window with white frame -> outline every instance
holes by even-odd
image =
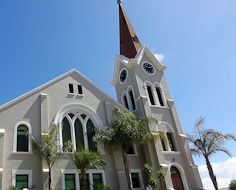
[[[162,92],[161,87],[156,86],[155,88],[156,90],[157,96],[159,103],[160,106],[164,106],[164,101]]]
[[[176,147],[174,137],[174,132],[172,128],[169,124],[165,123],[160,123],[158,127],[158,129],[160,133],[160,139],[162,146],[163,151],[176,151]]]
[[[96,145],[93,140],[93,136],[95,135],[95,128],[94,124],[92,120],[88,115],[79,113],[77,112],[71,112],[65,115],[63,119],[61,125],[61,129],[62,147],[64,148],[68,143],[72,143],[72,148],[73,150],[84,149],[92,151],[97,151],[97,149]]]
[[[30,142],[29,135],[31,132],[31,128],[29,123],[24,121],[19,121],[15,126],[14,131],[13,148],[13,152],[22,152],[22,153],[26,152],[30,152],[31,147]]]
[[[62,170],[62,190],[78,190],[82,189],[82,187],[81,174],[76,170]],[[85,182],[85,189],[88,190],[96,190],[97,187],[101,185],[105,185],[106,183],[104,170],[89,170],[86,175]]]
[[[13,186],[19,189],[20,190],[24,189],[25,188],[29,189],[32,188],[32,170],[12,170],[12,186]]]
[[[141,189],[145,188],[143,186],[143,182],[142,178],[141,171],[140,169],[132,169],[130,170],[131,184],[133,189]]]
[[[151,105],[155,105],[155,102],[153,94],[152,87],[151,85],[147,84],[146,87],[149,100],[149,101]]]

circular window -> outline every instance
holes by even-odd
[[[155,70],[154,66],[150,63],[146,62],[143,63],[143,68],[146,73],[150,74],[154,74]]]
[[[120,82],[122,83],[126,80],[127,76],[127,71],[128,70],[124,69],[120,72]]]

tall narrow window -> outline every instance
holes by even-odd
[[[129,108],[127,97],[126,95],[123,96],[124,105],[128,110]]]
[[[93,140],[93,138],[95,134],[95,128],[92,121],[91,120],[90,118],[87,122],[86,129],[87,127],[87,135],[88,143],[88,147],[90,151],[97,151],[97,149],[96,145]]]
[[[161,106],[164,106],[164,104],[162,96],[160,87],[156,87],[156,90],[159,102]]]
[[[29,150],[29,144],[28,131],[28,127],[24,125],[19,125],[17,129],[17,151],[22,152],[28,152]]]
[[[78,94],[81,94],[79,95],[83,94],[83,92],[82,85],[78,85]]]
[[[77,150],[82,149],[84,149],[84,141],[83,128],[81,123],[79,119],[76,119],[75,122],[74,126],[75,134],[76,148]]]
[[[155,105],[155,103],[153,95],[151,86],[147,86],[147,90],[149,98],[151,105]]]
[[[131,180],[133,188],[141,188],[140,180],[139,175],[139,173],[131,173]]]
[[[62,136],[63,144],[63,148],[65,148],[66,144],[70,142],[72,142],[71,139],[71,133],[70,124],[67,118],[65,117],[62,122]]]
[[[69,93],[74,93],[74,89],[73,84],[70,83],[69,86]]]
[[[169,144],[171,152],[172,151],[176,151],[176,149],[174,143],[172,133],[167,133],[167,137]]]
[[[161,139],[161,143],[162,145],[163,151],[167,151],[166,144],[164,139]]]
[[[65,174],[65,190],[76,190],[75,175],[76,174]]]
[[[135,101],[133,93],[132,89],[131,91],[130,89],[129,94],[131,101],[132,105],[132,109],[135,110],[136,108]]]
[[[16,185],[15,186],[16,188],[21,190],[25,188],[29,188],[29,183],[28,185],[29,180],[28,179],[28,175],[16,175],[16,184],[15,182]]]

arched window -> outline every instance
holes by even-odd
[[[75,121],[74,125],[75,137],[76,147],[77,151],[79,149],[84,149],[84,138],[83,127],[79,119],[77,118]]]
[[[160,87],[156,87],[156,91],[158,99],[160,106],[164,106],[164,102],[162,94],[162,91]]]
[[[135,100],[132,88],[130,90],[129,88],[128,94],[129,92],[130,102],[131,100],[132,109],[133,111],[137,109],[136,108]]]
[[[151,105],[155,105],[154,96],[153,97],[152,86],[150,85],[148,85],[146,86],[149,99]]]
[[[90,118],[87,122],[86,129],[87,129],[87,133],[88,145],[89,150],[93,151],[97,151],[97,146],[96,148],[95,144],[93,140],[93,136],[95,135],[95,128],[93,123]]]
[[[65,115],[62,121],[61,126],[61,141],[63,149],[65,147],[66,143],[70,142],[72,144],[72,148],[73,150],[84,149],[94,151],[98,150],[97,149],[96,145],[93,141],[93,137],[95,134],[95,127],[93,122],[91,118],[87,115],[83,113],[75,112],[70,112]]]
[[[129,109],[129,107],[128,100],[126,95],[124,95],[123,98],[123,103],[126,108]]]
[[[16,151],[19,152],[28,152],[29,150],[29,139],[28,134],[29,130],[27,126],[22,124],[18,126],[17,129],[17,142]]]
[[[71,135],[71,131],[70,124],[67,118],[65,117],[62,122],[62,136],[63,144],[63,148],[65,147],[66,143],[68,143],[72,142]]]
[[[161,140],[162,147],[163,151],[177,151],[176,146],[176,144],[174,138],[174,131],[172,127],[168,123],[164,122],[160,122],[158,126],[158,130],[160,133],[161,137],[160,141]]]

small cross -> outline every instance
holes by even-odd
[[[121,4],[122,0],[117,0],[117,3],[120,4]]]

